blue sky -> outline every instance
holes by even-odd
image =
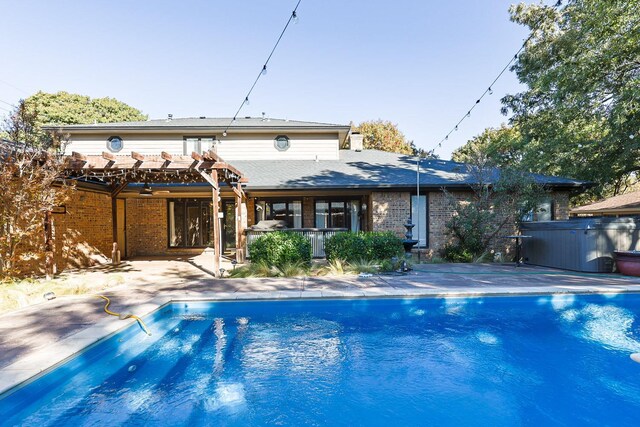
[[[262,77],[241,116],[259,116],[263,111],[270,117],[349,124],[378,118],[392,121],[419,147],[432,150],[469,108],[517,50],[528,32],[508,19],[509,0],[420,1],[416,0],[377,1],[301,0],[298,25],[291,25],[270,62],[267,76]],[[62,90],[97,97],[112,96],[142,110],[152,118],[201,116],[232,117],[261,67],[297,1],[293,0],[185,1],[135,1],[5,0],[0,2],[2,59],[0,70],[0,100],[13,103],[39,90],[50,92]],[[508,119],[500,114],[500,97],[520,90],[516,77],[510,71],[494,86],[494,90],[436,153],[447,159],[452,151],[488,126],[498,126]],[[0,115],[9,105],[0,101]]]

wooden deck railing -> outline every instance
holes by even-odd
[[[349,230],[345,228],[328,228],[324,229],[310,228],[290,228],[292,229],[274,230],[269,229],[261,230],[246,230],[247,242],[247,257],[250,258],[250,253],[249,248],[251,243],[260,236],[273,231],[283,231],[299,233],[306,237],[310,240],[312,247],[312,256],[315,258],[324,258],[325,254],[324,245],[327,238],[341,232],[345,232]]]

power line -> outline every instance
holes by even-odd
[[[519,55],[525,48],[527,44],[534,36],[537,29],[543,18],[542,16],[532,27],[531,33],[524,41],[521,46],[504,67],[488,86],[486,90],[481,95],[462,117],[458,121],[455,125],[440,141],[433,149],[427,152],[427,154],[433,156],[437,148],[441,148],[444,141],[448,140],[450,135],[458,130],[461,123],[472,115],[471,113],[478,105],[487,94],[492,95],[494,90],[492,88],[511,65],[513,62],[517,60]],[[559,0],[551,7],[555,9],[562,5],[562,0]]]
[[[0,79],[0,83],[2,83],[15,89],[27,95],[30,95],[30,93],[8,82]]]
[[[17,108],[17,106],[9,102],[5,101],[1,99],[0,98],[0,102],[1,102],[14,108]]]
[[[297,10],[302,0],[298,0],[297,4],[292,12],[275,44],[263,65],[255,80],[253,84],[244,98],[233,117],[223,132],[223,136],[226,136],[228,130],[231,125],[236,119],[238,115],[244,106],[249,104],[249,98],[252,92],[259,80],[262,76],[266,75],[267,71],[267,67],[270,60],[286,31],[292,20],[295,24],[298,19]]]

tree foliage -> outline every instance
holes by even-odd
[[[506,229],[516,229],[523,215],[536,209],[545,192],[543,186],[535,182],[534,178],[528,173],[509,168],[496,169],[494,162],[481,150],[469,151],[467,161],[468,173],[473,177],[472,194],[470,198],[461,198],[455,194],[444,190],[447,201],[453,214],[451,218],[446,224],[447,233],[453,240],[442,249],[442,256],[452,261],[472,261],[483,257],[498,234]]]
[[[471,163],[475,161],[479,152],[483,153],[493,163],[498,167],[505,168],[518,168],[522,161],[523,140],[519,131],[516,127],[503,125],[499,128],[487,128],[479,135],[471,139],[464,145],[453,152],[451,157],[455,161],[465,163]]]
[[[40,91],[24,100],[24,108],[36,117],[33,123],[32,136],[41,139],[46,138],[46,132],[42,131],[42,126],[49,125],[84,124],[147,120],[147,116],[143,114],[139,110],[113,98],[92,98],[84,95],[72,94],[67,92],[47,93]]]
[[[491,137],[486,145],[488,152],[499,164],[506,159],[527,171],[572,177],[592,181],[598,184],[592,191],[592,197],[599,197],[618,193],[636,181],[640,167],[640,11],[640,0],[610,1],[588,0],[570,0],[559,7],[536,4],[520,4],[510,7],[511,18],[514,22],[529,27],[532,36],[513,68],[519,79],[526,87],[525,91],[503,97],[503,113],[512,113],[511,124],[518,135],[510,135],[508,129],[490,130],[470,141],[468,145],[482,144],[483,137]]]
[[[3,142],[0,146],[0,229],[0,278],[11,276],[20,275],[21,262],[28,258],[40,260],[45,252],[50,252],[54,249],[46,246],[46,241],[44,237],[45,219],[53,209],[66,201],[72,188],[59,180],[64,166],[60,148],[65,144],[60,135],[53,133],[44,137],[37,132],[38,115],[22,101],[5,123],[4,130],[13,142]]]
[[[377,120],[361,122],[354,130],[362,134],[364,143],[364,148],[411,155],[425,155],[424,150],[417,148],[412,141],[408,141],[404,135],[395,124],[389,121]]]

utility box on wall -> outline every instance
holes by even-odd
[[[614,271],[615,263],[613,257],[613,250],[640,250],[640,218],[611,218],[607,217],[595,218],[590,217],[559,221],[528,222],[521,225],[521,234],[531,236],[531,238],[522,239],[522,255],[525,263],[535,265],[585,272],[595,272],[608,273]]]

